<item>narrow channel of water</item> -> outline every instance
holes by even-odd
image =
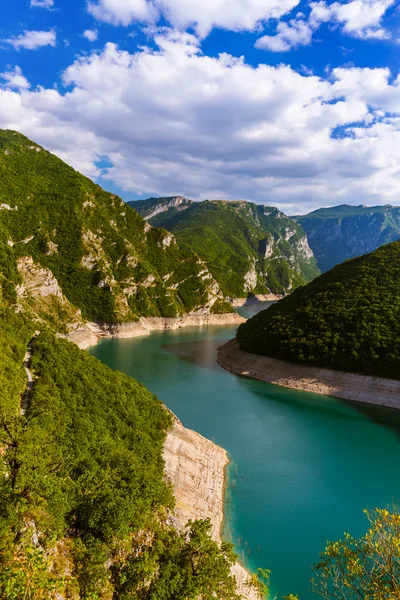
[[[367,523],[362,511],[365,507],[385,506],[400,498],[399,462],[400,458],[400,418],[396,412],[374,407],[361,408],[335,399],[281,388],[265,383],[242,379],[220,369],[215,362],[216,348],[234,335],[234,327],[199,328],[153,334],[149,337],[130,340],[104,340],[91,350],[92,354],[112,368],[120,370],[137,379],[161,398],[186,426],[194,429],[227,449],[232,460],[229,470],[230,482],[226,500],[226,534],[233,542],[243,561],[253,570],[260,566],[272,570],[272,592],[282,595],[290,593],[299,594],[302,600],[312,598],[309,588],[311,568],[328,539],[339,539],[345,530],[357,536],[365,532]],[[246,312],[259,310],[251,306]]]

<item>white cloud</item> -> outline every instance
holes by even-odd
[[[32,31],[24,30],[24,32],[18,36],[12,37],[2,41],[12,46],[17,50],[22,48],[32,50],[49,45],[54,47],[56,44],[56,34],[54,30],[46,31]]]
[[[52,8],[54,4],[54,0],[30,0],[30,6],[33,7],[38,7],[48,9]]]
[[[278,23],[277,28],[277,33],[274,35],[266,35],[259,39],[255,44],[257,48],[262,49],[269,50],[273,52],[286,52],[293,48],[300,46],[309,45],[311,41],[314,29],[310,22],[302,19],[292,19],[289,23],[283,22]]]
[[[161,14],[176,28],[185,29],[193,26],[200,37],[206,36],[214,26],[235,31],[254,30],[259,24],[274,18],[279,18],[290,11],[299,4],[300,0],[95,0],[88,3],[88,11],[99,20],[114,24],[127,26],[134,21],[155,22]]]
[[[21,68],[18,66],[16,66],[12,69],[3,73],[0,73],[0,79],[4,81],[3,86],[10,89],[26,90],[30,88],[30,84],[23,74]]]
[[[248,65],[244,60],[224,54],[214,58],[202,55],[197,38],[189,34],[166,31],[155,39],[159,50],[142,49],[133,55],[108,43],[102,52],[79,58],[65,71],[64,80],[71,90],[62,95],[57,89],[0,89],[0,127],[18,129],[89,176],[100,176],[95,161],[106,154],[113,166],[106,170],[106,177],[125,190],[136,193],[174,194],[181,193],[193,198],[244,198],[275,205],[294,214],[322,205],[346,202],[372,204],[399,202],[400,195],[400,77],[392,81],[389,70],[345,68],[333,70],[328,80],[296,72],[288,66]]]
[[[84,31],[83,36],[91,42],[93,42],[97,40],[98,36],[98,29],[90,30],[89,29]]]
[[[153,21],[157,18],[158,13],[153,4],[145,0],[100,0],[88,3],[88,12],[98,20],[115,25],[129,26],[133,21],[149,22]]]
[[[324,0],[310,3],[311,11],[307,21],[301,13],[288,23],[284,22],[278,23],[276,34],[262,36],[256,43],[256,47],[276,52],[284,52],[296,47],[310,44],[314,32],[324,23],[330,23],[340,25],[343,33],[361,39],[373,38],[380,39],[386,39],[391,36],[382,26],[382,19],[389,7],[394,4],[395,0],[352,0],[346,3],[335,2],[328,5]]]

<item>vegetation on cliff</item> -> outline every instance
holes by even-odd
[[[36,270],[42,278],[51,275],[59,286],[62,294],[75,311],[80,310],[84,319],[110,323],[132,321],[143,315],[173,317],[212,304],[223,297],[205,266],[189,248],[182,249],[167,231],[149,227],[139,215],[116,196],[108,193],[56,157],[17,132],[0,130],[0,248],[2,293],[16,299],[15,285],[24,283],[20,272]],[[56,309],[42,303],[28,291],[24,302],[39,319],[55,315]],[[60,309],[61,299],[58,303],[58,320],[62,321]],[[72,317],[64,314],[64,321]]]
[[[399,291],[400,269],[400,242],[394,242],[362,257],[341,264],[254,317],[239,327],[238,338],[241,348],[247,351],[292,362],[396,379],[400,379],[400,295]]]
[[[245,297],[249,292],[264,294],[284,294],[316,277],[319,273],[315,260],[309,248],[305,234],[301,227],[275,208],[257,205],[247,202],[206,201],[202,202],[191,202],[179,197],[169,199],[163,198],[144,201],[129,203],[153,225],[160,225],[172,232],[181,246],[195,251],[206,264],[226,296],[233,297]]]
[[[169,523],[168,513],[174,503],[172,491],[165,481],[162,449],[171,418],[159,400],[136,381],[121,373],[113,371],[69,342],[57,339],[48,329],[33,338],[31,368],[34,374],[34,385],[27,401],[25,396],[26,382],[23,361],[27,345],[34,332],[34,325],[23,316],[3,307],[0,316],[1,339],[0,344],[0,436],[0,597],[9,599],[59,597],[96,600],[139,598],[144,600],[213,597],[214,591],[221,599],[236,600],[235,581],[229,573],[235,559],[230,544],[219,546],[209,538],[210,524],[202,521],[190,524],[188,532],[179,534]]]
[[[387,205],[374,207],[341,205],[335,207],[319,209],[301,217],[295,217],[295,221],[301,225],[307,234],[310,245],[322,271],[326,271],[332,268],[337,264],[372,251],[383,245],[400,239],[400,208]]]

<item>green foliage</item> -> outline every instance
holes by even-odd
[[[186,202],[178,208],[169,205],[174,200],[161,198],[129,203],[144,216],[152,215],[153,210],[163,208],[163,212],[151,218],[150,222],[154,225],[160,225],[173,232],[180,245],[194,250],[207,265],[225,295],[231,297],[244,297],[248,294],[245,288],[245,275],[254,268],[264,275],[258,275],[253,292],[284,294],[291,286],[296,287],[312,279],[319,273],[314,259],[309,260],[297,249],[297,244],[305,235],[302,229],[291,220],[276,209],[243,202],[204,201],[200,203]],[[272,244],[274,249],[272,255],[265,258],[265,244]],[[294,259],[296,264],[294,269],[289,263],[289,259]],[[287,239],[287,230],[293,231],[293,235]]]
[[[313,581],[314,590],[327,600],[333,599],[342,600],[357,600],[361,599],[376,600],[391,600],[400,598],[400,515],[394,510],[375,509],[373,512],[365,511],[370,524],[370,528],[365,536],[357,540],[346,533],[343,540],[329,544],[321,555],[321,560],[315,567],[316,577]]]
[[[214,314],[223,314],[234,313],[236,312],[233,308],[231,304],[225,301],[217,301],[211,308],[211,313]]]
[[[180,534],[170,528],[159,528],[151,539],[144,542],[140,554],[134,553],[127,557],[123,566],[115,569],[114,583],[117,597],[123,600],[134,598],[138,600],[215,600],[241,600],[235,590],[236,583],[230,572],[230,567],[234,564],[236,557],[230,544],[222,544],[221,548],[210,537],[211,526],[210,521],[189,522],[187,530]]]
[[[187,313],[191,308],[207,301],[207,291],[200,272],[204,269],[191,249],[182,249],[173,241],[169,246],[163,242],[168,232],[155,229],[146,232],[144,220],[119,198],[106,192],[53,155],[16,132],[0,130],[0,205],[4,205],[0,212],[0,292],[6,302],[16,302],[15,287],[19,281],[17,259],[29,256],[38,264],[52,272],[70,303],[81,310],[84,319],[109,323],[134,320],[141,316],[174,316]],[[40,316],[50,321],[52,316],[42,310]],[[176,289],[177,285],[185,286],[181,295]],[[148,288],[153,288],[147,299],[143,300]],[[190,278],[191,293],[185,283]],[[138,296],[135,300],[135,290],[136,286]],[[140,312],[144,302],[144,313]]]
[[[343,263],[306,286],[297,290],[291,295],[257,315],[238,329],[238,341],[244,350],[288,361],[353,372],[400,379],[400,297],[398,284],[400,276],[400,242],[380,248],[371,254]]]

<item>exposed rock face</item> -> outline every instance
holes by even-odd
[[[298,252],[306,259],[310,259],[314,257],[313,251],[311,249],[309,245],[307,237],[305,236],[298,241],[296,245]]]
[[[173,486],[176,500],[175,518],[178,529],[182,529],[189,520],[203,519],[210,518],[212,525],[212,536],[215,541],[221,542],[221,531],[223,522],[225,474],[225,469],[229,461],[225,450],[199,434],[185,428],[175,417],[173,427],[168,433],[164,448],[165,469],[167,478]],[[248,588],[246,584],[250,575],[237,563],[232,570],[238,581],[238,592],[247,600],[259,600],[259,597],[254,590]]]
[[[254,266],[245,274],[244,279],[244,287],[245,291],[250,292],[256,287],[258,279],[256,270]]]
[[[77,309],[66,299],[58,282],[50,270],[35,263],[31,256],[20,258],[17,262],[18,270],[21,276],[23,283],[16,287],[19,308],[30,313],[32,317],[38,321],[42,321],[45,315],[50,316],[54,319],[60,319],[76,324],[73,326],[81,326],[82,322],[81,312]]]
[[[30,296],[36,298],[40,297],[45,298],[49,296],[53,296],[64,302],[63,294],[58,282],[50,270],[35,264],[32,257],[25,257],[19,259],[17,264],[19,272],[23,280],[23,284],[17,286],[16,290],[19,298],[26,298]]]
[[[147,221],[159,215],[172,209],[177,210],[185,210],[194,202],[182,196],[171,196],[173,197],[153,198],[143,201],[129,202],[128,204],[133,208],[142,214],[143,218]],[[144,207],[146,207],[142,213],[141,209]]]
[[[262,254],[265,259],[267,259],[273,256],[274,252],[274,241],[268,238],[265,238],[267,239],[261,241],[259,245],[259,250],[260,254]]]
[[[380,405],[400,409],[400,381],[366,376],[319,368],[293,364],[263,356],[256,355],[243,351],[235,338],[220,348],[219,348],[217,361],[220,366],[229,371],[242,376],[272,383],[284,387],[366,403]]]

